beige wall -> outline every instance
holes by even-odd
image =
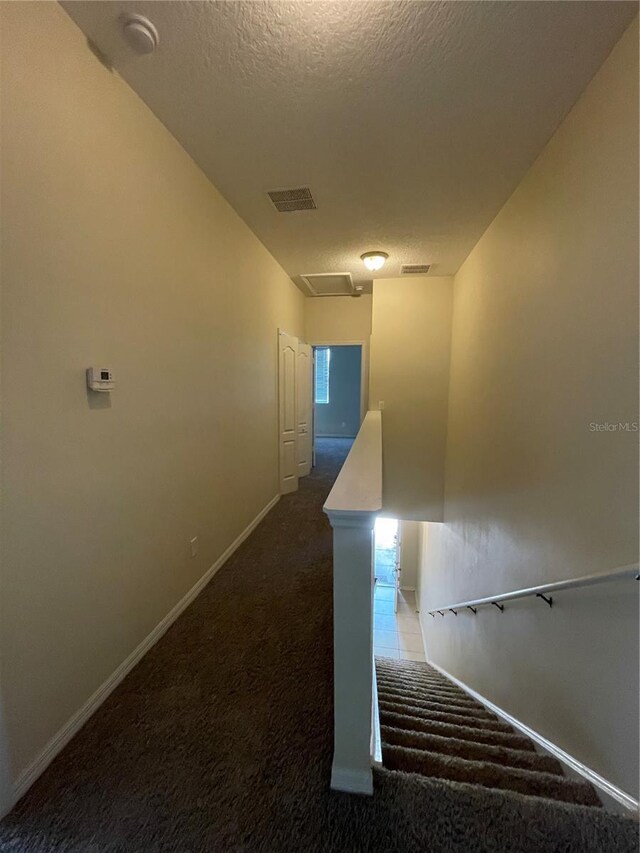
[[[305,299],[305,339],[309,342],[330,342],[335,343],[342,342],[369,341],[371,333],[372,303],[372,296],[366,294],[359,297],[309,297]]]
[[[383,503],[386,514],[409,520],[441,520],[443,507],[444,461],[446,431],[453,279],[449,277],[411,277],[378,280],[374,281],[370,387],[370,408],[379,408],[379,401],[384,401],[383,424]]]
[[[372,314],[372,295],[365,294],[359,297],[306,297],[305,302],[305,340],[311,344],[338,344],[362,342],[362,415],[369,409],[369,396],[370,343]]]
[[[403,589],[411,590],[415,590],[417,581],[417,575],[420,555],[419,548],[419,542],[421,523],[414,521],[401,521],[401,573],[400,584]]]
[[[89,53],[82,35],[56,3],[2,3],[2,85],[3,511],[2,642],[4,707],[15,777],[35,758],[47,742],[205,572],[278,491],[276,382],[277,327],[303,336],[303,295],[138,97]],[[88,397],[83,370],[91,365],[112,367],[117,384],[111,397]],[[189,556],[188,539],[198,535],[199,556]]]
[[[638,560],[637,432],[592,431],[591,423],[637,422],[638,265],[638,22],[624,37],[455,277],[444,525],[429,524],[421,578],[422,620],[426,635],[428,657],[630,793],[638,792],[638,588],[634,581],[556,595],[552,610],[537,599],[507,605],[503,615],[492,609],[433,620],[425,611],[458,601],[611,569]]]

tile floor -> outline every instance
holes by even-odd
[[[406,660],[425,661],[425,654],[418,616],[415,606],[415,594],[411,591],[401,591],[398,606],[398,612],[394,613],[393,597],[394,593],[393,587],[376,584],[374,596],[374,650],[376,655]]]

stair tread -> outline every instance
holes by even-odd
[[[411,678],[411,676],[405,675],[395,676],[385,672],[377,672],[377,680],[389,684],[396,684],[400,686],[407,687],[419,686],[427,690],[439,690],[462,699],[466,702],[471,702],[475,701],[458,687],[454,687],[454,685],[439,681],[432,681],[427,678]]]
[[[440,677],[445,677],[436,669],[430,664],[424,661],[411,661],[405,660],[399,661],[394,659],[382,658],[381,660],[384,665],[397,670],[417,670],[431,673]]]
[[[448,694],[435,690],[429,690],[422,688],[413,688],[387,684],[378,682],[378,695],[388,695],[402,696],[406,698],[410,696],[423,701],[436,701],[449,706],[452,708],[457,707],[470,710],[483,710],[486,714],[486,709],[478,703],[465,701],[457,697],[452,697]]]
[[[601,806],[593,786],[586,782],[578,781],[546,772],[505,766],[489,761],[479,761],[394,745],[383,744],[383,759],[385,766],[393,769],[416,773],[433,778],[444,778],[454,781],[471,783],[486,787],[512,790],[524,794],[591,806]]]
[[[451,689],[445,686],[421,681],[409,681],[401,679],[389,678],[383,675],[378,675],[376,681],[383,687],[393,688],[393,687],[407,691],[418,690],[440,695],[451,699],[454,701],[475,702],[468,695],[456,689]]]
[[[401,674],[408,673],[425,677],[430,677],[435,679],[448,680],[444,675],[436,670],[425,662],[410,661],[381,657],[376,657],[376,663],[378,667],[387,671]]]
[[[390,685],[394,684],[405,687],[410,689],[415,686],[425,689],[430,689],[447,693],[455,697],[459,697],[471,701],[475,701],[466,693],[451,683],[424,678],[418,676],[414,677],[410,675],[400,675],[379,671],[377,674],[377,680]]]
[[[419,662],[377,657],[376,662],[377,668],[393,676],[409,676],[415,678],[423,678],[449,685],[456,689],[461,689],[449,679],[425,662]]]
[[[384,744],[402,746],[414,749],[453,755],[472,760],[485,760],[508,766],[539,770],[557,775],[563,775],[562,767],[558,759],[529,750],[523,750],[455,738],[424,732],[419,732],[381,725],[381,737]]]
[[[478,703],[457,704],[438,697],[431,698],[417,696],[412,694],[410,699],[405,691],[385,689],[378,689],[378,695],[380,699],[389,702],[396,702],[409,703],[414,706],[420,708],[431,708],[434,710],[445,710],[449,712],[464,715],[476,716],[488,720],[498,719],[497,715],[487,710]]]
[[[437,687],[417,687],[414,685],[404,685],[395,681],[391,682],[384,679],[377,679],[378,691],[406,695],[419,696],[462,707],[479,708],[489,713],[485,707],[471,698],[466,698],[462,695],[452,694]]]
[[[525,736],[514,733],[484,730],[452,723],[448,723],[381,710],[380,715],[381,724],[403,729],[452,736],[464,740],[507,746],[514,748],[535,751],[533,743]]]
[[[448,722],[478,729],[507,733],[513,733],[513,729],[509,724],[494,720],[432,709],[428,709],[411,705],[409,698],[404,702],[392,702],[380,696],[379,701],[380,710],[389,711],[430,720],[438,720],[444,722]]]

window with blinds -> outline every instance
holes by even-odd
[[[330,348],[317,348],[315,351],[315,404],[329,404],[329,384],[330,362]]]

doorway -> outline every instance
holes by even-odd
[[[395,587],[397,583],[397,576],[399,565],[398,553],[399,539],[399,524],[397,519],[385,518],[377,518],[375,523],[374,536],[374,570],[376,583],[381,586]]]
[[[314,439],[344,439],[353,440],[359,431],[362,418],[362,345],[358,344],[314,345]]]
[[[393,612],[397,614],[400,601],[401,572],[402,560],[402,528],[398,519],[380,517],[376,519],[374,530],[374,569],[375,599],[381,598],[393,604]]]

